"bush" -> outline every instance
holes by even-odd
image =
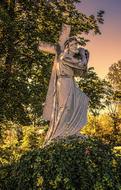
[[[1,167],[1,176],[2,180],[1,189],[12,190],[66,190],[121,190],[121,180],[120,176],[121,166],[121,162],[120,155],[117,157],[113,151],[111,146],[103,143],[99,140],[90,138],[91,139],[84,140],[77,138],[69,138],[65,140],[61,140],[54,142],[47,146],[42,148],[26,152],[17,163]]]

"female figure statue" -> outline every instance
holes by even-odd
[[[82,74],[86,71],[89,55],[88,51],[80,46],[80,42],[76,36],[72,37],[69,37],[70,31],[70,26],[64,24],[62,30],[59,40],[58,45],[52,45],[41,42],[39,44],[39,50],[44,51],[55,54],[55,59],[53,67],[50,81],[47,95],[43,112],[43,118],[50,121],[50,125],[47,134],[45,138],[45,143],[49,143],[52,140],[58,138],[63,138],[74,135],[78,135],[79,136],[81,128],[86,124],[87,120],[87,110],[89,98],[78,88],[75,82],[74,77],[75,75]]]

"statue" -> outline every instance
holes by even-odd
[[[50,121],[50,125],[47,134],[45,138],[45,144],[50,142],[55,139],[61,138],[65,138],[69,136],[75,135],[80,136],[80,129],[86,124],[87,120],[87,111],[89,99],[77,86],[74,80],[74,76],[81,75],[86,71],[89,57],[88,51],[80,46],[80,40],[75,36],[69,38],[71,27],[70,25],[63,24],[61,33],[59,39],[58,44],[54,45],[50,44],[51,43],[39,42],[38,50],[43,51],[50,53],[55,54],[55,58],[54,62],[48,90],[44,107],[43,114],[43,119]]]

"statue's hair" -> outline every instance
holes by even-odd
[[[84,45],[85,45],[84,39],[77,36],[71,36],[73,37],[69,37],[64,44],[65,49],[67,47],[68,47],[70,42],[75,41],[79,43],[79,44],[83,46]]]
[[[70,42],[75,41],[79,42],[78,41],[78,40],[76,36],[71,36],[73,37],[69,37],[64,44],[64,47],[67,47],[68,46]]]

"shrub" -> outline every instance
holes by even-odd
[[[90,138],[86,140],[81,139],[77,138],[69,138],[65,140],[60,140],[56,141],[45,147],[38,149],[26,152],[16,164],[5,166],[1,168],[2,172],[1,173],[2,182],[1,189],[12,190],[65,190],[117,190],[121,189],[121,181],[120,177],[121,165],[121,161],[120,156],[117,157],[113,151],[111,146],[103,143],[99,140]],[[3,174],[6,173],[6,175]]]

